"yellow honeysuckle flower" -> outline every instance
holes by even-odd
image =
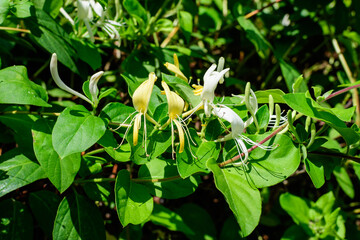
[[[167,98],[168,103],[169,119],[171,121],[172,139],[172,145],[173,153],[175,152],[174,149],[174,131],[173,122],[176,125],[179,135],[180,144],[179,153],[183,152],[184,148],[184,130],[182,125],[180,121],[179,120],[184,108],[185,104],[184,100],[178,95],[174,92],[170,90],[167,84],[163,81],[161,82],[163,89],[164,87],[165,94]]]
[[[188,82],[188,80],[186,76],[182,73],[179,67],[179,62],[176,54],[174,52],[174,64],[169,63],[167,62],[164,64],[167,69],[172,72],[175,73],[175,76],[180,78],[187,82]]]
[[[139,130],[141,127],[141,117],[144,116],[144,129],[145,139],[146,137],[146,115],[150,99],[154,84],[157,79],[157,78],[154,72],[153,72],[149,74],[149,78],[142,83],[134,92],[132,98],[133,96],[133,104],[138,113],[134,118],[135,119],[134,123],[133,132],[133,142],[134,146],[136,146],[138,142],[138,134]],[[145,150],[146,148],[146,143],[145,145]]]

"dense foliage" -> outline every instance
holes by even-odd
[[[243,0],[164,0],[145,1],[135,0],[0,0],[0,239],[250,239],[360,239],[359,198],[360,160],[360,108],[358,91],[360,28],[360,2],[355,0]]]

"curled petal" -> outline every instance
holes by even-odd
[[[186,77],[176,65],[172,64],[167,62],[167,63],[164,64],[167,69],[172,72],[176,74],[174,75],[182,79],[187,82],[188,82],[188,79]]]

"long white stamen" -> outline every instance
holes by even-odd
[[[178,116],[178,120],[182,123],[183,128],[185,131],[186,132],[189,134],[191,142],[196,146],[197,145],[193,139],[192,139],[188,128],[187,125],[183,119]]]
[[[147,152],[147,143],[146,145],[147,138],[147,134],[146,119],[146,114],[142,115],[144,116],[144,130],[143,143],[145,146],[145,153],[147,157],[149,156]]]
[[[135,111],[129,115],[119,126],[115,129],[110,128],[111,131],[116,131],[120,128],[121,128],[123,124],[125,124],[128,119],[135,113],[139,113],[136,111]],[[132,123],[134,118],[131,120]],[[130,125],[131,127],[131,122]]]
[[[135,115],[130,122],[130,123],[125,132],[121,142],[116,148],[114,148],[115,150],[121,147],[121,146],[125,140],[128,133],[134,121],[137,116],[138,115]],[[126,121],[133,113],[125,120]],[[134,113],[136,113],[135,111]]]
[[[174,160],[175,159],[174,156],[175,151],[174,148],[174,139],[175,141],[174,136],[174,132],[173,121],[171,121],[171,131],[172,137],[171,135],[172,141],[172,159]]]

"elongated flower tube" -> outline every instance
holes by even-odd
[[[258,110],[258,102],[256,96],[254,92],[250,87],[250,83],[248,82],[246,86],[245,94],[243,95],[231,95],[242,99],[242,103],[244,102],[246,106],[246,107],[250,113],[251,116],[246,120],[245,124],[245,128],[246,128],[251,124],[254,122],[255,117],[256,113]],[[257,121],[255,124],[257,125]]]
[[[258,143],[253,141],[247,137],[243,135],[245,127],[245,123],[233,110],[228,107],[221,105],[222,106],[212,108],[212,113],[216,116],[227,121],[231,124],[231,133],[215,141],[219,142],[226,141],[232,139],[234,139],[240,158],[241,162],[232,164],[236,166],[242,165],[246,163],[248,159],[248,151],[246,146],[244,142],[250,145],[256,145],[261,148],[265,150],[272,150],[275,148],[271,146],[264,146]],[[242,153],[244,153],[244,158],[242,157]]]
[[[53,78],[58,87],[84,100],[93,105],[93,102],[84,95],[72,89],[65,84],[61,79],[58,73],[57,61],[57,57],[56,53],[53,53],[52,56],[50,63],[50,71]]]
[[[138,132],[141,127],[141,116],[144,116],[144,132],[146,136],[146,118],[145,118],[150,100],[150,99],[154,84],[157,79],[156,75],[153,72],[149,74],[149,78],[142,83],[134,92],[132,97],[133,99],[133,104],[135,109],[137,110],[138,114],[134,117],[135,119],[133,131],[133,142],[134,146],[136,146],[138,142]],[[145,147],[146,149],[146,145],[145,143]]]
[[[174,52],[174,64],[172,64],[168,62],[167,62],[164,64],[167,69],[172,72],[175,73],[175,76],[180,78],[187,82],[188,82],[188,80],[186,76],[181,72],[177,55]]]
[[[162,86],[165,92],[166,97],[167,97],[169,116],[169,120],[171,121],[172,139],[172,149],[173,153],[175,152],[174,147],[174,129],[173,124],[174,122],[176,126],[178,131],[179,137],[180,142],[179,153],[183,152],[184,148],[184,131],[181,123],[179,119],[183,111],[185,104],[184,100],[178,95],[174,92],[170,90],[167,84],[163,81],[161,82]]]

